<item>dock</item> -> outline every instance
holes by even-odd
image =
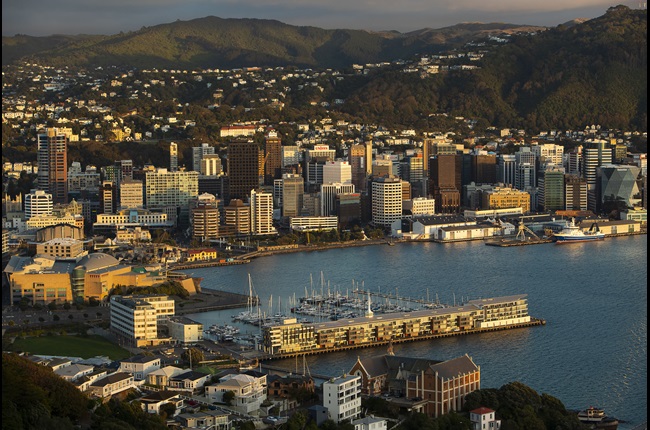
[[[183,263],[170,266],[170,269],[177,270],[184,270],[200,268],[213,267],[225,266],[245,264],[250,263],[251,259],[234,259],[231,261],[205,261],[193,263]]]

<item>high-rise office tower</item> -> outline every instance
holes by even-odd
[[[282,178],[282,215],[285,217],[293,217],[300,216],[303,207],[304,185],[304,180],[300,175],[292,174],[284,174]]]
[[[538,203],[542,211],[548,212],[565,209],[565,168],[551,164],[547,164],[545,169],[541,171],[538,180]]]
[[[117,189],[116,184],[112,181],[103,181],[101,188],[101,213],[106,214],[115,214],[117,207]]]
[[[120,187],[119,198],[120,203],[119,205],[120,209],[132,209],[143,208],[144,204],[143,193],[143,185],[142,181],[130,179],[127,178],[122,180]]]
[[[181,171],[172,172],[165,169],[157,169],[154,171],[149,171],[145,173],[145,204],[148,209],[163,209],[168,215],[168,219],[183,225],[189,225],[189,207],[190,201],[198,196],[198,172],[190,171],[179,172]]]
[[[305,169],[304,171],[307,188],[312,192],[318,189],[323,182],[323,166],[328,162],[334,161],[336,151],[329,149],[329,145],[315,145],[313,149],[306,151],[305,160]]]
[[[66,204],[68,201],[68,186],[67,145],[70,137],[58,128],[47,128],[44,133],[38,133],[37,138],[38,187],[43,190],[51,194],[54,203]]]
[[[238,142],[233,142],[228,145],[228,150],[227,171],[229,178],[229,189],[230,198],[236,198],[244,200],[249,198],[251,190],[256,189],[260,184],[260,178],[259,174],[260,168],[260,151],[257,143],[250,141],[242,141]]]
[[[551,164],[559,166],[563,166],[564,156],[564,147],[560,145],[552,144],[541,144],[536,145],[532,145],[531,150],[535,155],[540,164]]]
[[[273,225],[273,197],[272,193],[267,192],[257,189],[259,190],[251,190],[250,194],[251,226],[252,233],[258,235],[276,234],[277,232]]]
[[[203,176],[220,176],[223,172],[221,160],[220,156],[217,154],[206,154],[200,161],[200,174]]]
[[[609,213],[614,210],[621,210],[629,208],[642,206],[642,197],[637,180],[640,175],[641,170],[638,166],[624,165],[605,164],[597,167],[597,174],[596,193],[598,200],[596,208],[598,212],[602,212]]]
[[[336,199],[339,194],[350,194],[355,192],[355,188],[354,184],[348,183],[343,184],[341,183],[329,183],[321,185],[320,198],[320,216],[330,216],[336,214]]]
[[[575,174],[567,174],[565,177],[565,210],[577,210],[584,211],[588,210],[588,194],[587,183],[585,179]]]
[[[205,193],[198,196],[191,209],[192,225],[192,234],[193,238],[204,242],[213,239],[219,238],[219,231],[220,213],[218,207],[218,202],[215,196],[209,193]]]
[[[473,182],[477,184],[492,184],[496,183],[496,155],[492,154],[471,154],[472,166],[472,173],[471,177]]]
[[[393,175],[393,163],[389,155],[384,154],[380,154],[374,159],[371,169],[371,173],[373,177],[382,177],[389,176]]]
[[[537,156],[532,152],[530,147],[522,147],[515,153],[516,167],[515,187],[518,189],[523,190],[534,188],[537,186],[537,179],[536,175],[537,171]]]
[[[352,145],[349,150],[348,155],[348,161],[351,167],[352,182],[357,190],[365,190],[367,185],[367,178],[372,171],[372,144],[370,140],[363,145]]]
[[[573,175],[577,175],[582,176],[583,168],[583,158],[582,150],[583,150],[582,146],[579,146],[567,154],[567,173]]]
[[[346,161],[342,161],[339,160],[335,161],[330,161],[326,162],[323,166],[323,184],[335,183],[348,184],[352,184],[352,170],[350,164]]]
[[[264,164],[265,174],[265,178],[264,183],[267,185],[272,185],[274,180],[281,178],[282,160],[282,146],[280,138],[275,130],[271,130],[267,132],[265,139],[265,160]]]
[[[457,213],[460,209],[461,172],[462,159],[462,155],[440,154],[429,158],[429,190],[435,200],[437,213]]]
[[[199,172],[201,171],[201,160],[207,155],[211,154],[215,154],[215,148],[211,146],[207,143],[202,143],[200,147],[193,147],[192,149],[193,159],[192,170]]]
[[[396,177],[374,177],[371,185],[372,207],[372,221],[377,226],[382,226],[386,227],[390,226],[393,222],[402,218],[403,187],[400,179]]]
[[[43,190],[39,190],[33,189],[30,193],[25,195],[25,219],[28,220],[34,217],[52,215],[53,211],[53,199],[51,194],[47,193]]]
[[[496,179],[498,183],[501,183],[507,186],[513,187],[515,186],[516,170],[516,158],[514,154],[500,154],[497,158],[497,166]]]
[[[171,142],[169,146],[169,153],[170,161],[169,170],[170,172],[174,172],[178,170],[178,147],[177,143],[173,142]]]
[[[600,200],[596,190],[597,178],[597,168],[605,164],[610,164],[612,161],[612,153],[611,149],[607,148],[606,142],[602,141],[597,143],[595,148],[583,148],[583,177],[586,179],[588,191],[588,211],[597,212]]]

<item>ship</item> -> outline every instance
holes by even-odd
[[[603,240],[605,238],[605,234],[600,231],[596,223],[593,224],[587,232],[583,231],[580,227],[575,224],[575,220],[573,217],[570,223],[558,233],[554,233],[553,237],[557,244]]]
[[[578,412],[578,419],[583,423],[589,425],[591,429],[606,430],[616,430],[618,427],[618,420],[606,415],[603,409],[592,406],[584,410]]]

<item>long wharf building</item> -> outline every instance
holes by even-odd
[[[263,328],[263,350],[271,357],[280,357],[285,355],[308,354],[374,345],[391,342],[400,342],[431,338],[439,336],[477,332],[488,330],[512,328],[542,323],[529,317],[526,294],[493,298],[472,300],[461,306],[457,306],[396,313],[382,314],[358,318],[316,323],[298,323],[295,318],[285,319],[282,324],[270,325]]]

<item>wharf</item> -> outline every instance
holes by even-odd
[[[184,270],[200,268],[212,267],[225,266],[245,264],[250,263],[251,259],[233,259],[235,260],[222,262],[218,261],[206,261],[194,263],[183,263],[170,266],[170,269],[177,270]]]
[[[550,239],[528,240],[524,241],[516,239],[507,240],[509,239],[503,239],[495,241],[486,241],[485,245],[491,246],[506,247],[517,246],[534,245],[550,243],[554,240]]]
[[[370,343],[365,343],[353,345],[338,346],[315,350],[299,351],[289,353],[275,354],[271,355],[267,354],[260,356],[258,360],[274,360],[298,357],[300,356],[321,354],[333,352],[341,352],[355,349],[376,347],[379,346],[388,346],[392,344],[419,341],[481,333],[485,333],[544,325],[547,323],[544,319],[531,318],[530,322],[495,327],[471,329],[455,332],[441,333],[403,338],[398,338]]]
[[[242,308],[250,305],[251,300],[249,296],[240,294],[214,290],[202,289],[199,293],[192,295],[187,299],[183,300],[178,300],[175,309],[176,315],[183,315],[221,310]],[[257,305],[257,297],[253,297],[253,305]]]

